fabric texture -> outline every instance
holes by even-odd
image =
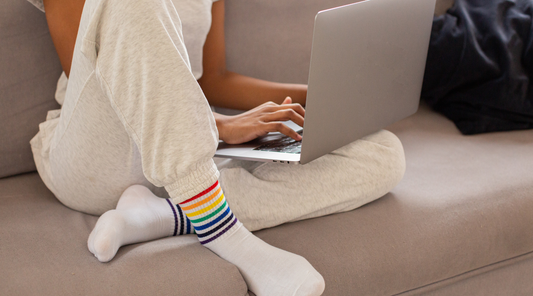
[[[117,160],[115,169],[119,170],[135,161],[150,183],[160,187],[165,186],[170,195],[180,201],[187,199],[218,179],[218,172],[211,158],[218,144],[218,135],[212,114],[206,99],[192,74],[180,27],[181,21],[171,1],[120,2],[86,1],[82,18],[72,68],[61,116],[40,124],[40,132],[32,141],[38,169],[46,183],[59,198],[70,206],[81,210],[95,201],[78,199],[79,204],[70,204],[68,198],[74,196],[74,187],[105,197],[106,193],[95,193],[100,189],[88,183],[75,185],[72,179],[76,175],[85,179],[101,173],[101,168],[110,165],[104,160],[107,148],[114,151],[109,157]],[[108,183],[119,187],[125,185],[108,178],[105,171],[98,179],[108,179]],[[153,137],[165,129],[172,137]],[[82,147],[102,142],[96,150]],[[108,207],[116,205],[116,198],[108,203]],[[84,155],[81,150],[93,150]],[[133,58],[139,62],[130,63]]]
[[[53,100],[55,84],[61,72],[61,67],[47,28],[45,16],[25,1],[13,0],[2,0],[0,7],[0,120],[0,178],[27,172],[36,171],[31,150],[28,141],[38,132],[38,124],[45,120],[47,111],[59,107]]]
[[[90,233],[96,223],[98,217],[74,211],[62,205],[46,187],[37,174],[32,173],[9,178],[0,179],[0,234],[2,241],[0,251],[0,276],[2,280],[0,287],[0,295],[110,295],[176,295],[177,291],[184,295],[226,295],[247,296],[247,287],[239,271],[233,264],[229,263],[201,245],[195,235],[187,235],[164,238],[155,241],[121,247],[116,257],[109,263],[101,263],[88,251],[86,243]]]
[[[304,165],[289,165],[277,163],[260,163],[247,161],[231,160],[218,163],[221,173],[220,181],[232,210],[242,223],[251,231],[276,226],[286,222],[302,220],[352,210],[370,202],[384,195],[400,182],[405,169],[404,153],[401,143],[395,135],[388,131],[383,130],[347,145]]]
[[[531,80],[533,76],[533,51],[531,47],[533,43],[532,27],[533,3],[527,0],[456,0],[454,6],[445,14],[434,19],[423,87],[422,96],[429,105],[452,120],[463,134],[475,134],[479,133],[533,128],[533,92]]]
[[[180,17],[182,22],[184,43],[185,43],[189,54],[192,72],[196,79],[199,79],[202,75],[202,51],[204,42],[211,25],[211,4],[219,0],[186,1],[188,0],[172,0],[176,10],[180,12]],[[43,2],[42,0],[27,0],[37,8],[43,12],[45,12]],[[59,82],[61,87],[66,87],[66,81],[60,80]]]

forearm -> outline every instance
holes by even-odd
[[[230,71],[227,71],[221,74],[202,77],[199,82],[210,104],[215,106],[234,109],[247,110],[251,109],[264,103],[270,101],[280,104],[287,96],[291,97],[294,103],[305,105],[305,100],[308,86],[300,84],[291,84],[271,82],[241,75]]]

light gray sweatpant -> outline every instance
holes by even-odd
[[[161,196],[165,196],[164,187],[175,204],[181,202],[207,188],[219,178],[229,204],[236,216],[250,230],[256,230],[284,223],[353,209],[378,198],[393,188],[402,178],[405,168],[403,148],[397,137],[388,131],[382,131],[350,144],[308,164],[299,166],[237,161],[222,161],[219,165],[220,173],[212,158],[218,143],[218,134],[212,113],[201,89],[192,74],[186,49],[183,42],[180,19],[170,0],[87,0],[83,12],[62,112],[52,111],[31,143],[38,171],[47,186],[63,204],[73,209],[91,214],[99,215],[115,207],[122,192],[133,183],[145,185]]]

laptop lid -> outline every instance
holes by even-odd
[[[358,139],[381,129],[416,112],[418,108],[436,0],[368,0],[319,12],[316,16],[308,84],[308,89],[301,158],[300,162],[304,164]]]
[[[419,102],[432,24],[435,0],[367,0],[319,12],[316,16],[309,74],[305,121],[301,155],[252,150],[265,140],[261,139],[239,145],[220,144],[215,156],[264,161],[280,161],[286,163],[307,163],[334,150],[381,129],[416,112]],[[270,139],[276,135],[269,135]]]

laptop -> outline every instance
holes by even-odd
[[[301,143],[279,133],[271,133],[247,143],[236,145],[230,145],[223,142],[219,143],[215,156],[255,161],[276,162],[288,164],[305,164],[365,136],[373,133],[416,112],[418,108],[436,0],[368,0],[318,12],[315,18],[306,103],[306,112]],[[288,126],[302,133],[301,127],[290,122]]]

